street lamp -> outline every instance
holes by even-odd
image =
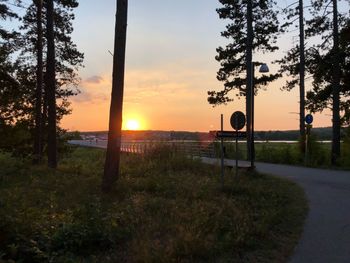
[[[251,157],[251,167],[254,168],[255,155],[254,136],[254,103],[255,91],[254,86],[255,88],[254,79],[254,67],[258,65],[259,65],[253,62],[252,65],[252,73],[251,90],[251,134],[251,143],[250,147]],[[261,73],[268,73],[269,71],[267,64],[263,63],[260,65],[259,71]]]
[[[259,71],[261,73],[268,73],[269,72],[269,68],[268,68],[267,64],[263,63],[264,64],[261,64]]]

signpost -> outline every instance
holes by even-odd
[[[218,138],[242,138],[246,138],[246,132],[232,131],[213,131],[215,137]]]
[[[309,138],[311,131],[312,125],[311,125],[313,121],[313,116],[311,114],[307,114],[305,117],[305,121],[307,125],[306,126],[306,136],[305,153],[305,165],[307,165],[308,161],[308,154]]]
[[[221,183],[223,189],[224,186],[224,152],[223,137],[221,137]],[[223,132],[223,114],[221,114],[221,132]]]
[[[246,120],[244,113],[240,112],[242,111],[237,111],[232,114],[230,119],[230,123],[233,129],[237,131],[242,129],[245,126]]]
[[[236,177],[238,174],[238,146],[239,130],[243,129],[244,125],[245,127],[246,119],[244,113],[240,112],[241,111],[236,111],[231,115],[230,122],[233,129],[235,129],[236,134],[235,139],[236,137],[235,151],[236,149]]]
[[[210,131],[210,134],[214,135],[216,139],[217,138],[220,139],[221,143],[221,181],[222,187],[224,184],[224,147],[223,143],[225,138],[235,138],[236,142],[236,176],[238,173],[238,139],[241,138],[246,138],[247,133],[245,132],[240,132],[239,130],[243,129],[246,123],[246,119],[244,114],[239,111],[235,111],[232,115],[230,119],[230,123],[232,127],[236,131],[224,131],[223,128],[223,114],[221,114],[221,127],[220,131]]]
[[[307,114],[305,117],[305,122],[308,124],[312,124],[313,120],[313,116],[311,114]]]

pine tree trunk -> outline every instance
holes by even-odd
[[[43,100],[42,117],[42,129],[41,144],[40,142],[41,148],[41,156],[43,156],[44,149],[46,141],[45,139],[47,138],[47,122],[48,116],[47,95],[45,89],[46,91],[46,84],[44,90],[45,91],[43,95]]]
[[[41,148],[42,136],[42,99],[43,77],[43,47],[42,40],[43,36],[42,27],[42,0],[36,0],[37,13],[36,17],[37,21],[37,44],[36,48],[37,56],[37,70],[36,74],[37,79],[35,95],[35,125],[34,148],[34,155],[33,164],[37,164],[41,162],[42,154]]]
[[[300,48],[300,66],[299,70],[300,84],[299,92],[300,96],[300,102],[299,107],[300,105],[299,122],[300,135],[301,143],[301,148],[302,152],[305,152],[305,45],[304,41],[305,37],[304,28],[304,19],[303,4],[303,0],[299,0],[299,27],[300,44],[299,42]]]
[[[113,185],[119,177],[120,161],[121,136],[122,122],[123,99],[124,87],[125,59],[127,24],[128,0],[117,0],[117,6],[115,30],[114,54],[113,61],[113,76],[111,100],[110,111],[109,128],[107,149],[102,186],[102,191],[107,192],[111,191]]]
[[[337,0],[333,0],[333,52],[334,56],[333,65],[333,81],[332,85],[333,91],[332,90],[333,103],[332,112],[333,110],[332,128],[333,132],[332,137],[332,152],[331,161],[332,165],[336,165],[337,161],[340,156],[340,96],[340,79],[341,71],[340,67],[339,44],[339,36],[338,19],[338,15]]]
[[[56,126],[56,100],[55,93],[56,89],[55,70],[55,56],[54,33],[54,5],[53,0],[47,0],[47,61],[46,84],[46,88],[48,103],[48,166],[51,168],[57,168],[57,149]]]
[[[252,0],[248,0],[247,3],[247,39],[246,62],[246,70],[247,74],[246,85],[246,115],[247,123],[246,127],[247,135],[247,156],[248,160],[252,160],[253,155],[252,150],[252,139],[251,135],[252,121],[251,117],[252,115],[252,96],[255,96],[252,90],[253,81],[252,70],[253,64],[252,60],[253,38],[253,13]]]

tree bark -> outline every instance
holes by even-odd
[[[251,134],[252,126],[252,96],[254,96],[252,87],[253,83],[252,69],[253,65],[252,59],[253,41],[253,13],[252,0],[248,0],[247,3],[247,39],[246,62],[246,70],[247,74],[246,85],[246,114],[247,122],[246,126],[247,136],[247,156],[248,160],[252,160],[253,155],[252,150],[252,144],[251,146],[252,140]]]
[[[42,128],[41,145],[41,155],[43,156],[44,149],[45,143],[46,142],[45,138],[47,138],[47,126],[48,120],[47,122],[48,116],[48,107],[46,90],[46,86],[45,85],[43,96],[43,100],[42,117]]]
[[[299,0],[299,30],[300,44],[299,42],[300,47],[299,50],[300,54],[300,58],[299,79],[300,77],[299,84],[300,85],[299,92],[300,98],[299,107],[300,105],[299,122],[300,135],[301,143],[301,148],[302,152],[305,152],[305,42],[304,23],[303,0]]]
[[[120,169],[120,156],[122,120],[123,100],[124,86],[125,64],[126,36],[127,30],[127,22],[128,0],[117,0],[117,6],[115,30],[114,52],[113,61],[113,76],[111,100],[110,111],[109,128],[107,150],[102,183],[102,191],[107,192],[111,191],[113,185],[119,177]]]
[[[42,141],[42,99],[43,77],[43,45],[42,41],[43,37],[42,22],[42,0],[37,0],[33,2],[35,2],[37,9],[36,20],[37,18],[37,44],[36,49],[37,55],[37,68],[36,75],[37,79],[35,95],[35,124],[34,147],[34,154],[33,163],[38,165],[41,161],[42,157],[41,145]]]
[[[340,80],[341,70],[340,65],[339,42],[339,34],[338,19],[338,15],[337,0],[333,0],[333,51],[334,55],[333,66],[333,78],[332,89],[333,87],[332,94],[333,101],[332,110],[333,115],[332,122],[332,152],[331,161],[332,165],[336,165],[337,161],[340,156],[340,96]]]
[[[56,126],[56,95],[55,97],[56,90],[55,67],[55,55],[54,32],[54,5],[53,0],[47,0],[47,58],[46,81],[46,88],[48,103],[48,160],[48,166],[51,168],[57,168],[57,149]]]

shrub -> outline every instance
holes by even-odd
[[[348,126],[346,130],[344,139],[343,143],[342,159],[342,164],[346,167],[350,167],[350,126]]]
[[[327,155],[326,151],[322,145],[322,143],[318,141],[318,140],[317,136],[313,135],[309,135],[308,150],[308,154],[307,165],[314,166],[325,166],[329,165],[329,159]]]

